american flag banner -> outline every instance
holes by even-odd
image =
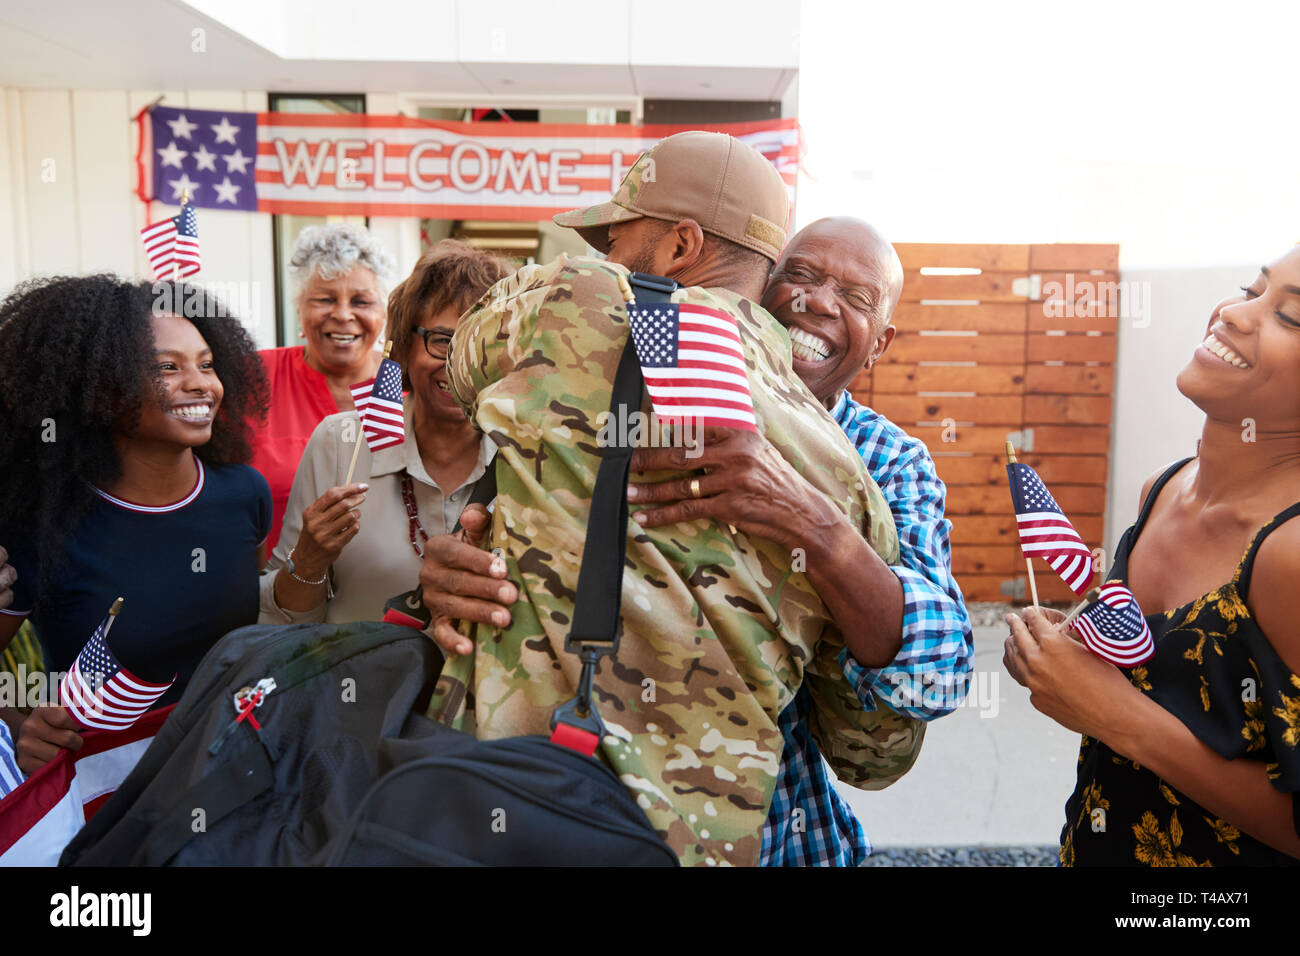
[[[1092,554],[1032,467],[1022,463],[1007,464],[1009,482],[1023,553],[1026,558],[1042,557],[1076,594],[1084,594],[1093,575]]]
[[[705,427],[718,426],[757,431],[741,339],[736,319],[724,311],[695,304],[655,302],[643,305],[628,303],[629,324],[654,414],[664,422],[677,423],[693,420]]]
[[[197,230],[197,222],[193,205],[186,201],[177,216],[144,227],[141,232],[146,254],[157,280],[186,278],[200,271],[200,254]]]
[[[350,389],[368,446],[373,451],[403,443],[405,435],[401,385],[402,375],[400,366],[393,360],[384,358],[375,378],[353,385]]]
[[[709,129],[732,134],[770,159],[794,195],[800,151],[798,121],[792,117],[740,123],[679,126],[476,122],[453,122],[396,115],[331,113],[309,114],[195,109],[158,105],[139,115],[138,197],[176,204],[186,190],[198,208],[296,214],[539,221],[561,212],[606,201],[639,156],[661,138],[686,129]]]
[[[130,726],[159,698],[170,688],[176,677],[165,683],[155,683],[142,680],[123,667],[107,647],[106,638],[114,617],[111,613],[101,623],[77,657],[72,668],[64,677],[60,685],[60,702],[83,727],[120,731]]]
[[[1087,647],[1099,656],[1121,667],[1129,668],[1144,663],[1155,653],[1153,636],[1134,596],[1125,586],[1115,581],[1102,586],[1099,599],[1085,608],[1072,623]]]

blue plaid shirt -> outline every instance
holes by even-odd
[[[867,711],[877,708],[876,696],[900,713],[927,720],[949,713],[964,699],[973,665],[973,641],[968,613],[950,567],[949,522],[944,517],[945,491],[926,446],[869,408],[854,402],[846,390],[830,413],[859,452],[894,516],[900,543],[900,565],[890,567],[902,583],[904,599],[902,646],[894,661],[882,668],[864,667],[843,650],[839,661]],[[779,717],[785,746],[771,809],[763,831],[762,866],[831,865],[857,866],[871,853],[871,845],[861,825],[834,786],[806,721],[812,705],[807,689],[803,687]]]

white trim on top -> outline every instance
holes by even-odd
[[[169,504],[158,506],[147,506],[117,498],[96,487],[94,490],[103,498],[113,504],[124,509],[142,513],[164,513],[179,510],[193,502],[201,492],[205,481],[205,474],[201,459],[195,456],[195,460],[198,470],[197,480],[193,488],[183,499]]]

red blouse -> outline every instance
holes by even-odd
[[[254,433],[252,465],[263,475],[270,487],[272,499],[272,521],[268,551],[278,542],[284,513],[299,461],[314,429],[327,416],[340,411],[330,391],[324,375],[307,364],[302,345],[260,351],[270,389],[270,408],[266,425]]]

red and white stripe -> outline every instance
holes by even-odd
[[[302,114],[268,112],[257,114],[258,144],[254,166],[259,212],[323,215],[413,216],[454,219],[545,220],[554,214],[607,201],[638,156],[672,133],[698,128],[719,129],[754,147],[772,162],[786,183],[793,201],[798,169],[799,131],[795,118],[703,126],[650,126],[433,121],[395,115],[361,114]],[[352,181],[343,182],[336,141],[354,142],[347,155],[356,164]],[[506,173],[501,171],[506,152],[510,159]]]
[[[180,278],[185,278],[200,271],[200,256],[197,238],[180,236],[173,219],[169,218],[160,222],[146,226],[141,232],[145,252],[157,280],[170,280],[175,275]]]
[[[109,798],[147,750],[156,733],[173,710],[174,705],[146,714],[126,731],[87,730],[82,733],[83,746],[76,752],[60,750],[57,756],[0,801],[0,866],[55,866],[65,846]]]
[[[96,487],[93,489],[100,497],[117,506],[127,510],[143,513],[164,513],[182,509],[194,501],[202,491],[205,481],[205,474],[202,461],[195,456],[195,461],[197,468],[197,476],[195,485],[185,497],[177,501],[166,505],[152,506],[143,505],[118,498]]]
[[[738,427],[756,431],[756,421],[747,377],[743,347],[735,318],[724,312],[703,306],[683,303],[678,305],[678,348],[676,368],[643,368],[644,379],[656,415],[668,423],[696,419],[706,426]]]
[[[1029,512],[1017,515],[1022,550],[1026,557],[1041,557],[1052,567],[1075,593],[1082,594],[1093,577],[1092,553],[1065,516],[1056,512]]]
[[[367,405],[363,418],[363,433],[372,452],[404,442],[405,432],[402,406],[393,404],[382,399],[374,399]]]
[[[365,420],[365,409],[369,406],[374,383],[374,377],[368,380],[352,385],[350,389],[356,411],[363,424]]]
[[[60,702],[83,726],[109,730],[122,730],[134,723],[171,686],[171,682],[160,684],[143,681],[123,669],[97,688],[95,682],[82,673],[79,659],[60,684]]]
[[[1127,641],[1116,641],[1103,635],[1084,612],[1072,622],[1072,627],[1078,631],[1085,645],[1099,656],[1121,667],[1132,667],[1147,661],[1155,652],[1153,635],[1143,616],[1140,634]],[[1131,592],[1123,585],[1113,582],[1101,587],[1099,601],[1114,609],[1121,609],[1136,602]]]
[[[374,378],[354,385],[350,389],[366,441],[372,452],[404,442],[405,432],[403,406],[373,396]]]

